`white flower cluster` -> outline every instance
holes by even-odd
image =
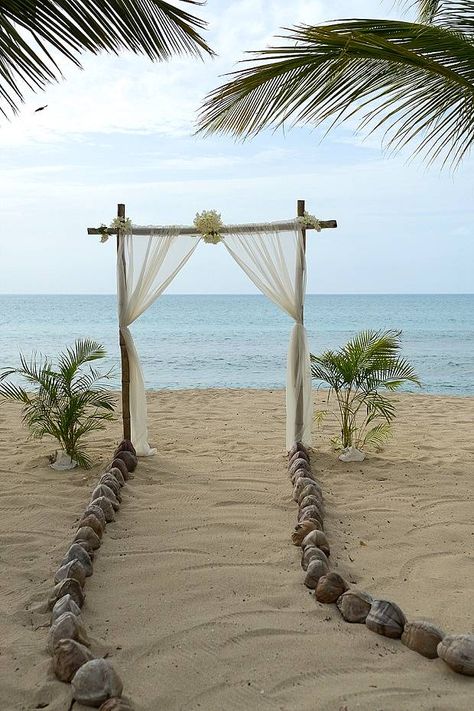
[[[123,234],[127,234],[131,233],[132,229],[132,222],[130,218],[124,218],[116,217],[110,224],[111,229],[119,231]]]
[[[314,228],[317,232],[321,231],[320,221],[313,215],[305,211],[303,217],[298,217],[297,220],[299,222],[304,226]]]
[[[110,224],[110,229],[115,230],[123,234],[130,234],[132,230],[132,222],[130,218],[126,218],[115,217]],[[103,222],[100,226],[101,234],[100,239],[101,243],[105,243],[109,239],[109,235],[107,231],[107,227]]]
[[[210,210],[208,211],[204,211],[196,214],[194,221],[194,225],[206,243],[215,244],[221,241],[220,231],[223,226],[220,213],[218,213],[214,210]]]

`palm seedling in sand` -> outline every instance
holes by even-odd
[[[319,356],[311,355],[312,377],[321,384],[330,385],[327,397],[328,404],[335,397],[337,405],[336,416],[340,426],[340,437],[335,439],[335,443],[344,450],[341,458],[354,459],[364,459],[363,453],[355,451],[367,445],[381,446],[390,433],[390,424],[395,416],[395,404],[380,390],[395,391],[403,384],[409,382],[419,385],[419,380],[412,367],[407,360],[398,355],[401,332],[392,330],[382,331],[367,330],[358,334],[337,351],[328,350]],[[320,421],[329,411],[319,411],[316,416]]]
[[[34,355],[28,360],[20,354],[20,367],[4,369],[0,376],[0,397],[23,404],[23,422],[28,426],[32,439],[41,439],[46,436],[51,436],[58,442],[65,456],[57,458],[57,469],[73,468],[76,464],[88,468],[92,461],[85,451],[83,441],[84,436],[105,428],[105,423],[113,418],[114,402],[112,393],[99,384],[110,374],[101,372],[87,364],[105,357],[106,353],[102,346],[91,340],[77,340],[72,348],[68,348],[59,355],[56,369],[48,357]],[[26,389],[7,379],[12,376],[19,377],[27,382]]]

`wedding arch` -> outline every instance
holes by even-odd
[[[306,284],[306,231],[337,227],[336,220],[322,221],[306,214],[304,200],[297,200],[297,218],[288,221],[256,224],[222,225],[205,234],[202,226],[136,226],[126,219],[124,204],[118,204],[117,217],[110,227],[88,228],[88,234],[101,235],[102,242],[112,235],[117,235],[117,286],[121,364],[123,436],[133,442],[139,456],[148,456],[157,452],[148,445],[146,396],[143,375],[137,350],[129,327],[165,290],[192,255],[201,240],[223,245],[259,290],[290,316],[295,321],[290,337],[288,352],[286,390],[286,445],[288,450],[296,440],[307,445],[311,444],[312,400],[309,350],[304,321],[304,304]]]

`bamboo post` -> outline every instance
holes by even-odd
[[[125,340],[119,325],[119,340],[121,359],[121,386],[122,408],[123,434],[123,439],[131,440],[130,398],[130,373],[129,358]],[[118,218],[125,219],[125,204],[118,204],[117,209],[117,214]],[[117,253],[119,253],[122,236],[119,229],[117,232]],[[123,265],[125,270],[125,259],[122,254]]]
[[[302,382],[300,385],[297,396],[295,415],[295,436],[298,440],[303,431],[304,421],[304,395]],[[304,277],[303,268],[303,264],[297,262],[296,282],[295,286],[296,290],[303,288],[303,281]],[[303,217],[305,212],[305,200],[297,200],[297,217]],[[306,230],[304,226],[302,226],[303,247],[304,255],[306,252]],[[302,305],[301,319],[301,323],[304,324],[304,308]]]

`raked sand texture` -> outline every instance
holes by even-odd
[[[150,441],[160,449],[156,457],[141,460],[135,477],[126,485],[116,522],[108,525],[92,578],[87,579],[83,618],[98,653],[107,653],[122,677],[125,691],[140,711],[250,711],[254,710],[317,711],[473,711],[474,679],[455,674],[440,660],[429,661],[395,641],[376,635],[363,626],[344,623],[335,607],[318,604],[303,584],[299,550],[289,543],[296,515],[283,449],[284,395],[282,391],[209,390],[150,393]],[[364,463],[341,464],[330,450],[327,439],[334,428],[327,423],[318,433],[312,467],[324,486],[326,501],[325,529],[330,541],[332,568],[375,596],[389,597],[400,605],[409,619],[428,618],[449,632],[474,632],[474,446],[473,441],[474,399],[400,395],[394,437],[381,454],[373,454]],[[48,676],[49,659],[45,651],[47,617],[38,608],[52,586],[53,573],[73,534],[75,521],[86,503],[101,467],[89,472],[57,473],[46,467],[47,444],[25,443],[17,407],[1,408],[1,477],[0,710],[11,711],[45,708],[51,711],[70,710],[70,688]],[[120,435],[116,422],[104,435],[95,437],[91,449],[104,466]]]

